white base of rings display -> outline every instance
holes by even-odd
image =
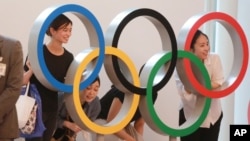
[[[116,136],[117,135],[111,134],[103,135],[97,134],[99,135],[94,135],[92,139],[94,141],[124,141]],[[106,121],[101,119],[99,119],[95,121],[96,123],[101,125],[106,123]],[[138,133],[137,134],[137,140],[135,141],[143,141],[143,137]]]

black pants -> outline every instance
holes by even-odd
[[[210,125],[210,128],[201,128],[201,127],[199,128],[194,132],[186,136],[180,138],[181,140],[182,141],[218,141],[219,132],[220,130],[220,126],[223,115],[223,113],[222,112],[219,118],[214,125]],[[182,108],[179,112],[179,125],[182,125],[186,120],[185,118],[183,109]]]

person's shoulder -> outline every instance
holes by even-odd
[[[7,49],[13,50],[14,49],[18,49],[22,47],[20,41],[12,37],[0,35],[0,46],[6,46],[9,48]]]
[[[215,52],[210,52],[209,55],[212,56],[219,56],[219,54]]]
[[[208,57],[214,59],[220,58],[219,54],[214,52],[210,52],[212,53],[209,53]]]
[[[95,105],[96,103],[100,103],[100,100],[98,96],[97,96],[90,102],[88,102],[88,105]]]
[[[210,61],[213,61],[211,62],[218,60],[220,60],[220,57],[218,53],[212,52],[211,52],[208,57]]]
[[[64,47],[65,53],[65,54],[72,57],[72,59],[74,55],[72,54],[74,53],[72,53],[68,50],[65,48]]]
[[[16,42],[20,42],[18,40],[12,37],[1,35],[0,36],[0,42],[1,40],[3,41]]]
[[[0,34],[0,41],[4,40],[4,36]]]
[[[100,101],[100,98],[97,96],[96,96],[93,101]]]
[[[64,47],[63,47],[66,53],[71,54],[72,54],[69,50]]]
[[[94,100],[87,104],[90,106],[93,107],[101,107],[101,105],[100,100],[98,96],[97,96],[93,99]]]

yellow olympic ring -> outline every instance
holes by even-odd
[[[95,123],[90,120],[82,109],[79,97],[79,85],[81,80],[80,79],[82,75],[82,73],[86,67],[88,63],[98,56],[99,51],[99,47],[87,55],[81,63],[78,68],[74,78],[73,87],[73,95],[74,109],[75,107],[77,113],[84,125],[85,124],[87,128],[97,133],[104,134],[111,134],[119,131],[122,129],[129,123],[133,116],[139,104],[139,102],[140,96],[136,94],[131,95],[126,93],[124,101],[129,98],[127,98],[128,96],[133,97],[133,100],[131,100],[131,106],[129,111],[125,113],[127,115],[120,116],[125,119],[116,119],[120,117],[119,114],[124,114],[124,112],[122,112],[122,109],[127,110],[127,107],[123,107],[116,117],[112,121],[107,124],[103,126],[99,125]],[[131,74],[135,85],[138,86],[140,85],[139,77],[138,77],[136,68],[132,61],[131,60],[125,53],[120,50],[116,48],[110,47],[106,47],[105,50],[105,54],[112,55],[114,55],[121,59],[127,64],[130,69]],[[123,106],[124,106],[128,105],[126,104],[124,102]],[[129,100],[126,101],[130,102]]]
[[[164,47],[164,51],[168,51],[172,45],[172,55],[176,57],[172,57],[171,63],[176,62],[176,58],[177,47],[174,34],[169,23],[163,21],[166,21],[164,17],[160,15],[161,19],[158,19],[155,12],[151,13],[151,10],[143,9],[136,10],[126,14],[126,16],[122,13],[122,18],[117,18],[123,20],[113,20],[116,22],[121,21],[113,24],[118,26],[111,26],[110,30],[112,33],[111,39],[106,41],[109,45],[105,50],[102,31],[98,22],[92,14],[86,9],[77,5],[64,5],[60,7],[54,7],[46,12],[41,14],[32,29],[30,42],[29,43],[29,49],[31,53],[29,56],[32,66],[37,66],[38,69],[34,69],[34,73],[43,84],[48,88],[59,90],[68,93],[72,93],[73,88],[73,95],[65,95],[66,105],[69,113],[72,118],[80,127],[89,129],[100,134],[111,134],[119,131],[129,123],[138,107],[140,96],[126,93],[122,108],[116,117],[110,122],[102,126],[90,121],[82,109],[79,98],[80,80],[82,76],[82,72],[86,69],[88,63],[98,57],[98,60],[94,72],[91,76],[95,77],[98,74],[102,64],[103,53],[121,58],[125,65],[129,66],[129,72],[133,78],[134,87],[132,84],[128,90],[138,89],[135,93],[142,94],[147,88],[139,88],[140,82],[134,65],[130,59],[122,51],[117,49],[117,45],[120,34],[122,30],[129,21],[135,17],[144,15],[146,18],[153,19],[153,24],[161,28],[157,28],[160,35],[166,35],[166,39],[161,37]],[[74,66],[76,63],[73,62],[73,66],[68,72],[76,72],[73,80],[71,82],[71,75],[67,75],[66,79],[69,85],[66,85],[59,82],[51,75],[44,61],[44,57],[42,52],[43,47],[42,45],[45,32],[49,23],[59,12],[63,13],[68,11],[69,9],[74,11],[84,24],[87,18],[87,27],[90,37],[97,38],[99,42],[91,38],[91,47],[96,46],[100,47],[100,48],[93,50],[83,58],[79,66]],[[211,15],[205,18],[198,19],[198,23],[195,18],[194,29],[208,19],[216,19],[219,14],[223,17],[219,16],[219,20],[224,20],[229,23],[232,23],[226,19],[223,18],[227,15],[212,12],[212,17]],[[237,38],[236,41],[236,46],[244,46],[245,53],[248,53],[247,47],[248,47],[244,34],[244,33],[235,21],[233,27],[238,27],[232,37],[236,34],[241,33],[242,43],[238,45]],[[123,76],[122,72],[117,75],[116,70],[120,70],[120,66],[116,65],[117,63],[112,64],[117,67],[112,68],[114,73],[106,72],[107,73],[118,76]],[[245,74],[246,64],[248,63],[243,63],[243,71],[239,78],[243,78]],[[155,121],[151,123],[155,124],[151,129],[155,130],[154,128],[161,125]],[[166,74],[167,81],[168,81],[173,72]],[[180,39],[186,39],[186,32],[189,33],[188,29]],[[126,79],[116,77],[121,82],[125,82]],[[174,63],[170,67],[173,71],[176,65]],[[182,134],[176,134],[173,136],[179,136],[187,133],[183,132]],[[170,131],[166,131],[166,134],[173,135]],[[165,31],[172,33],[170,34],[161,33]],[[238,79],[236,84],[240,83],[241,79]],[[248,54],[246,54],[244,58],[248,58]],[[84,78],[84,82],[92,82],[88,81]],[[43,24],[44,17],[47,18]],[[164,26],[166,30],[161,30]],[[113,80],[115,85],[117,80]],[[207,94],[212,94],[209,90]],[[158,24],[162,22],[162,26]],[[124,86],[129,84],[121,84]],[[235,87],[229,90],[235,89],[237,85]],[[162,130],[170,130],[165,128]],[[85,77],[88,78],[92,78],[89,76]],[[38,48],[34,48],[35,45]],[[38,34],[33,34],[34,33],[40,33]],[[146,119],[145,116],[141,115]],[[142,91],[141,93],[137,91]],[[70,84],[73,83],[73,86]],[[146,79],[147,75],[145,75]]]

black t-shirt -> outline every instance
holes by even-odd
[[[101,105],[101,111],[98,117],[99,118],[103,119],[107,119],[107,118],[109,111],[110,108],[113,100],[116,96],[117,99],[118,97],[121,102],[122,103],[123,103],[124,97],[124,93],[119,90],[114,86],[112,85],[110,90],[100,99]],[[141,116],[139,109],[138,107],[136,111],[136,112],[132,119],[131,118],[131,122],[132,122],[139,119]],[[157,98],[157,94],[155,91],[152,95],[153,101],[154,103]]]
[[[44,60],[47,67],[52,76],[54,76],[55,79],[61,82],[64,82],[64,79],[68,70],[69,65],[70,65],[74,58],[73,54],[68,51],[64,48],[64,52],[62,55],[58,56],[54,55],[51,53],[49,51],[46,46],[45,44],[43,47],[44,59],[46,60]],[[33,73],[33,75],[30,79],[30,83],[35,84],[41,97],[42,105],[42,110],[48,112],[56,112],[58,108],[58,92],[56,91],[51,90],[42,85]],[[25,62],[24,70],[27,71],[28,69]]]

